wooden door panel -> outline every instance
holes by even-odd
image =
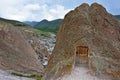
[[[88,47],[84,46],[78,46],[76,49],[76,57],[78,57],[80,61],[84,61],[83,62],[88,60]]]

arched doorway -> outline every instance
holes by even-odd
[[[88,66],[88,52],[89,48],[86,46],[77,46],[76,48],[76,52],[75,65],[78,66]]]

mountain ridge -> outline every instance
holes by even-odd
[[[44,19],[39,22],[35,21],[30,22],[32,21],[24,21],[24,23],[29,25],[33,27],[34,28],[45,31],[50,32],[57,33],[58,30],[63,19],[57,19],[50,21],[46,20],[48,19]]]
[[[57,32],[60,27],[60,23],[61,23],[63,19],[57,19],[50,21],[46,20],[48,19],[44,19],[39,22],[37,21],[27,21],[23,22],[25,23],[32,26],[34,28],[46,31],[48,31],[52,32],[57,33]],[[120,20],[120,15],[114,15],[115,18],[119,20]],[[55,22],[57,23],[54,23]]]
[[[39,22],[35,21],[23,21],[23,23],[27,24],[33,27]]]
[[[15,26],[30,26],[20,21],[8,19],[2,18],[0,16],[0,20],[11,24]]]
[[[34,26],[34,28],[40,29],[46,31],[48,31],[56,33],[58,30],[62,21],[62,19],[58,19],[50,21],[49,21],[45,19],[39,22],[39,23]]]

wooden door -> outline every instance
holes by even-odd
[[[76,49],[76,56],[78,59],[80,63],[84,63],[88,62],[88,47],[84,46],[78,46]]]

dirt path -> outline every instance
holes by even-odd
[[[57,79],[58,80],[111,80],[109,79],[101,79],[95,76],[90,75],[89,70],[87,68],[83,67],[75,67],[71,74],[70,75],[66,75],[61,78]]]

